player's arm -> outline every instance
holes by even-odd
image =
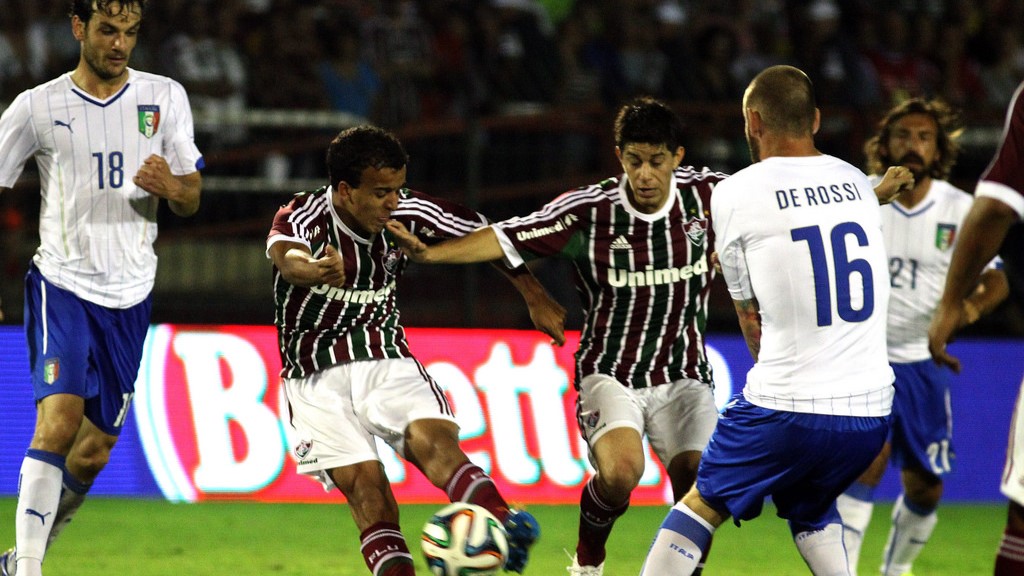
[[[750,352],[755,362],[758,360],[760,348],[761,334],[761,319],[757,299],[753,298],[744,300],[733,300],[734,305],[738,318],[741,330]]]
[[[891,166],[887,170],[878,184],[874,189],[877,198],[880,205],[889,204],[906,191],[913,189],[915,182],[913,175],[907,167],[899,166]]]
[[[1018,215],[1007,203],[988,197],[983,196],[975,198],[971,208],[963,223],[952,257],[943,294],[929,328],[929,349],[934,361],[939,364],[948,366],[959,373],[960,361],[946,351],[946,346],[956,329],[965,323],[961,317],[964,311],[963,301],[977,288],[979,276],[983,268],[996,256],[1009,228],[1018,220]]]
[[[271,259],[286,281],[293,285],[307,287],[326,285],[341,287],[345,280],[344,266],[341,256],[333,246],[327,245],[324,256],[314,259],[308,247],[301,243],[285,241],[277,241],[271,245],[268,251]]]
[[[566,312],[565,308],[553,298],[531,272],[525,264],[511,270],[495,261],[492,264],[506,277],[520,293],[528,307],[531,319],[536,329],[552,338],[552,343],[561,347],[565,343],[564,326]]]
[[[1009,283],[1005,272],[1001,269],[990,268],[983,271],[976,288],[968,297],[963,300],[963,310],[962,317],[965,325],[973,324],[981,317],[987,315],[1009,296]]]
[[[463,236],[446,240],[429,246],[405,228],[402,223],[392,219],[385,226],[393,234],[397,243],[411,260],[419,263],[442,264],[461,264],[487,262],[504,258],[504,253],[497,236],[490,227],[483,227]]]
[[[198,171],[179,176],[173,175],[165,159],[155,154],[148,157],[133,178],[135,184],[150,194],[166,199],[172,211],[178,216],[187,217],[195,214],[198,210],[200,202],[201,176]]]
[[[430,246],[409,231],[401,222],[392,219],[386,225],[397,243],[411,260],[421,263],[456,264],[490,262],[506,276],[524,298],[535,328],[551,337],[556,345],[562,346],[565,342],[564,329],[565,309],[553,299],[525,265],[510,269],[498,263],[505,255],[497,235],[491,227],[483,227],[464,236],[448,239]]]

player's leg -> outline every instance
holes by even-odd
[[[48,549],[72,520],[83,503],[93,482],[108,462],[112,450],[119,436],[107,434],[92,423],[89,419],[84,418],[72,448],[67,457],[63,474],[60,500],[47,543]]]
[[[787,438],[776,440],[774,428],[778,412],[754,406],[738,394],[733,400],[717,423],[709,443],[702,456],[696,481],[684,498],[672,508],[656,534],[644,564],[642,576],[669,574],[692,575],[706,553],[714,530],[732,514],[741,520],[750,520],[760,515],[764,498],[771,493],[775,479],[785,476],[788,458],[791,454]]]
[[[899,576],[912,572],[913,563],[929,539],[938,521],[936,509],[943,490],[943,484],[940,478],[921,469],[912,467],[903,470],[902,477],[904,491],[896,500],[892,514],[892,525],[883,552],[882,574]]]
[[[414,576],[415,572],[412,555],[399,526],[399,510],[382,464],[376,459],[331,469],[328,473],[335,486],[345,495],[352,516],[360,533],[360,549],[370,573],[376,576]]]
[[[898,405],[899,417],[894,423],[892,436],[893,463],[901,467],[902,494],[898,497],[893,509],[891,526],[883,553],[881,572],[886,575],[901,575],[912,571],[912,564],[930,537],[938,520],[936,510],[943,491],[942,475],[951,472],[955,460],[952,442],[952,420],[949,391],[952,373],[927,360],[922,362],[892,365],[897,378],[894,411]]]
[[[861,417],[790,413],[784,413],[785,426],[771,441],[787,448],[788,453],[778,455],[788,462],[785,474],[778,480],[778,490],[771,492],[780,517],[788,520],[796,547],[813,574],[836,576],[849,574],[848,561],[844,547],[842,521],[836,506],[836,499],[876,458],[884,443],[889,431],[888,417]]]
[[[37,403],[37,422],[32,441],[21,466],[15,524],[15,543],[16,557],[14,573],[29,576],[41,574],[41,564],[45,555],[47,543],[59,505],[63,473],[66,456],[74,440],[78,425],[83,419],[83,399],[71,394],[55,394],[44,398]]]
[[[1006,576],[1024,574],[1024,381],[1022,381],[1020,389],[1012,414],[1004,471],[1002,475],[1001,488],[1002,493],[1009,498],[1008,516],[1002,540],[995,561],[995,576]]]
[[[1011,500],[1008,507],[1007,521],[997,554],[995,562],[994,576],[1015,576],[1024,573],[1024,506]]]
[[[37,409],[36,428],[20,472],[18,502],[15,523],[16,572],[22,576],[35,576],[41,573],[41,565],[59,504],[66,459],[76,438],[85,414],[85,398],[92,394],[88,361],[91,342],[91,331],[83,302],[70,293],[55,287],[45,280],[34,266],[30,266],[25,281],[25,328],[32,382]]]
[[[410,576],[414,574],[412,557],[398,524],[398,508],[379,457],[374,434],[365,426],[365,418],[356,412],[356,404],[380,382],[370,379],[377,360],[337,365],[301,378],[284,378],[283,385],[291,417],[288,422],[294,430],[291,435],[297,472],[317,478],[328,490],[337,486],[349,501],[351,513],[360,532],[361,550],[367,565],[372,573],[391,576]]]
[[[644,447],[641,434],[646,424],[638,392],[627,388],[612,378],[602,375],[588,375],[582,379],[577,402],[577,418],[580,430],[588,446],[588,457],[596,472],[585,484],[581,493],[578,539],[570,574],[601,575],[606,554],[606,544],[615,523],[628,509],[631,492],[638,484],[645,467]]]
[[[459,445],[457,424],[451,420],[436,418],[421,418],[411,422],[407,428],[403,444],[405,458],[421,470],[431,483],[445,491],[451,502],[467,502],[479,505],[491,512],[504,526],[508,535],[510,548],[505,567],[509,571],[522,572],[528,560],[528,550],[540,536],[539,526],[535,518],[524,510],[512,509],[500,493],[490,476],[478,466],[470,461]]]
[[[850,574],[857,574],[863,538],[870,523],[874,505],[874,494],[885,473],[890,455],[890,445],[887,441],[882,450],[868,468],[837,500],[837,507],[842,519],[843,531],[843,541],[846,548]]]
[[[711,387],[707,383],[686,379],[667,385],[653,387],[639,392],[645,395],[646,431],[652,448],[665,467],[671,483],[674,501],[678,502],[690,490],[696,479],[702,451],[706,446],[718,420],[718,412]],[[694,574],[701,574],[710,549],[710,542],[703,550],[702,560]]]
[[[693,486],[687,494],[672,507],[659,528],[641,570],[640,576],[657,576],[668,574],[683,576],[695,574],[709,546],[714,532],[729,516],[728,512],[716,510],[702,498],[697,487]]]

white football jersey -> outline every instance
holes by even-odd
[[[202,167],[202,157],[194,143],[192,115],[185,89],[173,79],[129,69],[129,80],[119,92],[101,101],[75,86],[69,73],[19,94],[0,119],[0,187],[12,188],[30,157],[36,158],[41,181],[40,245],[33,260],[47,280],[93,303],[114,308],[127,308],[144,300],[154,284],[157,260],[152,245],[157,235],[156,222],[158,198],[134,186],[133,178],[145,159],[154,153],[166,159],[174,175],[192,174]]]
[[[733,300],[756,299],[760,309],[762,330],[758,360],[748,374],[744,394],[750,403],[771,409],[832,415],[883,416],[891,412],[893,372],[887,362],[885,330],[889,285],[878,203],[868,178],[855,167],[830,155],[807,157],[773,157],[754,164],[719,183],[712,196],[712,219],[724,277]]]
[[[895,202],[882,207],[882,225],[888,257],[891,289],[888,318],[888,354],[891,362],[906,363],[930,359],[927,336],[928,327],[942,294],[954,247],[960,227],[973,202],[970,195],[945,181],[933,180],[929,190],[920,203],[909,209]],[[871,182],[876,184],[881,178],[873,175]],[[995,267],[998,260],[988,266]]]

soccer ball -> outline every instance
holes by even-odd
[[[438,511],[423,527],[421,547],[431,574],[435,576],[481,576],[497,574],[504,564],[508,551],[507,535],[500,521],[483,507],[467,503],[457,502],[449,505]]]

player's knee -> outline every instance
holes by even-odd
[[[625,500],[639,483],[644,469],[641,461],[639,466],[630,459],[622,459],[613,462],[600,470],[598,477],[603,495],[613,500]]]
[[[38,421],[31,444],[31,448],[67,456],[75,442],[79,426],[77,422],[66,420],[49,419]]]

